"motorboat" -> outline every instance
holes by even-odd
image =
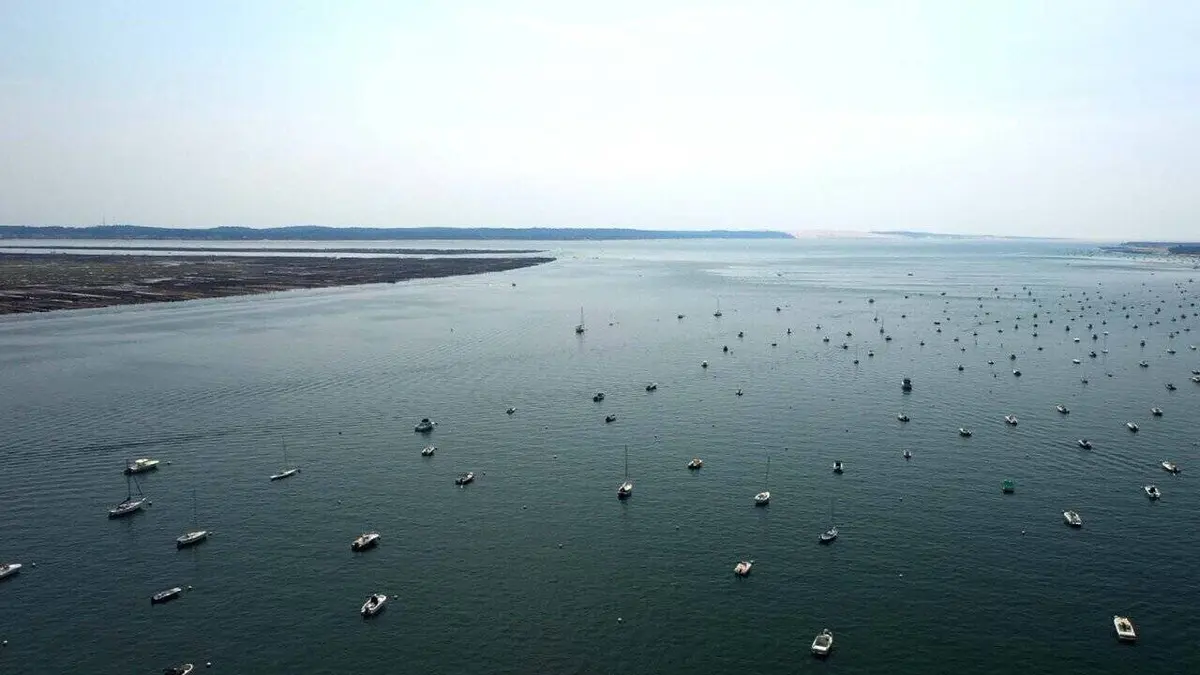
[[[511,415],[512,415],[516,412],[517,408],[513,406],[511,406],[506,409],[506,414]]]
[[[1081,448],[1089,450],[1093,447],[1091,442],[1087,439],[1079,439],[1077,442]]]
[[[1137,641],[1137,634],[1131,620],[1127,617],[1113,615],[1113,624],[1119,641],[1132,643]]]
[[[703,467],[703,461],[699,458],[693,458],[687,463],[687,468],[695,470]]]
[[[1153,407],[1151,410],[1152,416],[1159,417],[1163,416],[1163,410],[1157,407]]]
[[[1082,520],[1078,513],[1074,511],[1069,510],[1063,512],[1064,521],[1070,526],[1078,528],[1082,526]]]
[[[707,369],[709,364],[708,364],[707,360],[703,360],[705,361],[702,361],[701,366],[702,368]]]
[[[747,576],[751,571],[753,563],[752,559],[747,561],[741,561],[735,565],[734,571],[736,575],[743,577]]]
[[[659,385],[655,382],[651,382],[645,386],[645,391],[650,392],[656,391]]]
[[[1157,500],[1161,498],[1161,493],[1158,488],[1154,485],[1147,485],[1143,488],[1150,500]]]
[[[959,427],[958,432],[960,436],[968,438],[972,436],[972,432],[968,429]]]
[[[740,388],[738,388],[735,393],[738,397],[743,396],[743,390]]]
[[[597,392],[592,399],[595,402],[602,402],[605,398],[605,394],[602,392]]]
[[[124,471],[127,474],[133,474],[142,473],[157,469],[160,463],[158,459],[144,458],[139,458],[127,464]]]
[[[1070,411],[1065,405],[1060,404],[1056,405],[1056,410],[1061,414],[1069,414]]]
[[[436,446],[432,445],[428,445],[421,450],[421,455],[426,457],[433,456],[436,451]]]
[[[184,533],[176,539],[176,544],[177,548],[185,548],[199,543],[207,539],[210,533],[208,530],[195,530]]]
[[[1167,460],[1163,460],[1160,465],[1163,469],[1173,474],[1177,474],[1181,472],[1181,469],[1174,463]]]
[[[831,527],[819,535],[819,542],[825,544],[833,542],[838,536],[838,529],[835,525]]]
[[[911,459],[912,455],[912,454],[909,450],[905,450],[903,454],[903,457],[907,460]]]
[[[903,391],[908,392],[912,392],[912,383],[910,378],[906,377],[902,381],[901,387]]]
[[[455,484],[460,486],[464,486],[473,482],[474,478],[473,472],[467,472],[459,475],[455,480]]]
[[[165,603],[178,598],[181,597],[183,591],[182,587],[174,587],[157,592],[151,596],[151,604],[158,604]]]
[[[765,490],[755,495],[754,500],[756,506],[764,506],[768,505],[771,497],[770,492]]]
[[[1167,383],[1166,382],[1165,387],[1168,391],[1176,391],[1177,389],[1176,385],[1172,383]]]
[[[842,474],[844,470],[842,462],[839,460],[834,462],[833,467],[833,472],[837,474]]]
[[[1133,422],[1127,422],[1126,427],[1132,432],[1136,432],[1139,430],[1139,426]]]
[[[434,429],[435,423],[428,418],[422,418],[418,424],[414,427],[414,431],[418,433],[431,433]]]
[[[816,636],[813,641],[811,647],[811,651],[813,655],[822,658],[828,656],[833,649],[834,641],[833,635],[828,629],[824,629],[821,633]]]
[[[360,614],[365,618],[375,616],[385,608],[388,596],[381,593],[376,593],[367,597],[360,609]]]
[[[1016,426],[1018,423],[1018,418],[1012,415],[1006,415],[1004,418],[1005,423],[1012,426]]]
[[[1072,364],[1076,365],[1080,365],[1081,364],[1081,360],[1077,358],[1073,359],[1072,360]]]
[[[1138,363],[1139,367],[1146,368],[1150,367],[1147,361],[1143,360]]]
[[[744,331],[739,331],[737,335],[738,338],[744,338]]]
[[[163,675],[188,675],[193,672],[195,666],[191,663],[185,663],[178,666],[169,667],[163,670]]]
[[[1193,383],[1197,383],[1200,384],[1200,375],[1195,375],[1190,378]]]
[[[23,565],[19,563],[7,563],[9,564],[0,565],[0,580],[17,574],[22,569]]]
[[[1002,493],[1010,494],[1015,492],[1015,482],[1010,479],[1005,479],[1002,483]]]
[[[897,415],[897,420],[901,422],[906,422],[910,421],[910,417],[906,414],[905,413],[901,413]]]
[[[615,421],[616,421],[617,417],[615,414],[608,414],[605,418],[605,422],[607,423],[611,423]]]
[[[353,551],[363,551],[377,546],[380,538],[379,532],[368,532],[362,534],[352,541],[351,547]]]
[[[1018,369],[1012,369],[1012,374],[1017,377],[1020,377],[1022,374],[1020,370]]]

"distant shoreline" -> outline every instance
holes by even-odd
[[[103,251],[124,251],[151,252],[167,254],[172,253],[210,252],[219,253],[319,253],[332,255],[343,254],[414,255],[456,256],[488,254],[530,254],[544,252],[536,249],[441,249],[419,248],[367,248],[265,247],[193,246],[181,247],[140,245],[136,246],[121,245],[117,246],[100,244],[17,244],[7,247],[0,238],[0,249],[8,248],[36,250]]]
[[[182,256],[27,253],[0,253],[0,315],[240,296],[281,291],[397,282],[406,280],[480,274],[513,270],[555,261],[548,257],[469,258],[459,256],[444,258],[248,256]]]
[[[299,226],[269,228],[223,227],[191,229],[120,225],[109,225],[80,227],[7,225],[0,227],[0,239],[167,240],[206,241],[382,241],[415,240],[472,241],[496,240],[515,241],[650,240],[655,239],[792,239],[791,235],[781,232],[758,230],[737,231],[731,230],[689,231],[645,230],[622,228],[460,228],[438,227],[398,228]]]
[[[1131,241],[1112,246],[1101,247],[1105,251],[1125,253],[1169,255],[1200,255],[1200,243],[1180,242],[1141,242]]]

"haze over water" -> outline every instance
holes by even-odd
[[[6,464],[0,484],[0,562],[26,562],[21,574],[0,584],[0,673],[156,673],[172,663],[213,661],[212,673],[794,673],[798,672],[1179,673],[1200,671],[1193,562],[1199,553],[1200,386],[1188,380],[1200,363],[1196,270],[1184,262],[1100,256],[1092,246],[1058,242],[668,241],[544,244],[559,261],[508,273],[239,298],[11,317],[0,320],[0,446]],[[107,520],[105,511],[126,496],[121,466],[137,456],[164,460],[140,482],[154,504],[130,519]],[[172,540],[192,525],[193,491],[200,525],[216,533],[196,548],[177,551]],[[1135,648],[1116,643],[1111,615],[1130,615],[1141,636]],[[393,596],[385,612],[364,622],[356,609],[371,591]],[[813,661],[808,644],[823,627],[837,636],[829,661]],[[172,585],[194,586],[181,600],[152,608],[149,595]],[[349,541],[368,529],[382,533],[379,549],[354,555]],[[284,442],[301,475],[274,484]],[[635,494],[617,502],[626,444]],[[842,536],[830,547],[816,544],[832,512]],[[440,422],[430,438],[412,432],[422,416]],[[452,481],[460,471],[476,471],[476,483],[459,490]],[[773,496],[769,508],[752,506],[765,481]],[[756,561],[748,579],[731,573],[742,558]],[[1063,524],[1065,508],[1082,514],[1082,530]],[[1157,466],[1165,458],[1185,469],[1174,478]],[[1141,490],[1152,482],[1164,493],[1152,503]],[[1000,494],[1006,477],[1017,482],[1015,495]],[[694,455],[706,463],[698,473],[684,467]],[[583,306],[587,332],[572,333]]]

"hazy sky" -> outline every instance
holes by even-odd
[[[1086,0],[901,2],[664,0],[416,2],[0,0],[0,224],[93,224],[103,219],[150,225],[603,226],[809,230],[923,229],[950,232],[1118,238],[1200,238],[1200,2]]]

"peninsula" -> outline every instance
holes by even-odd
[[[23,313],[258,294],[286,290],[396,282],[405,280],[498,272],[533,266],[555,260],[549,257],[343,257],[140,255],[25,253],[0,253],[0,314]]]

